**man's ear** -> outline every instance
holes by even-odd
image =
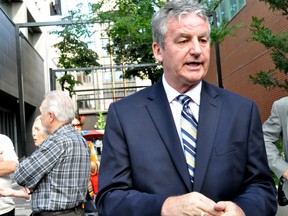
[[[49,115],[50,123],[54,121],[55,120],[55,116],[53,112],[49,112],[48,115]]]
[[[159,45],[155,42],[153,42],[152,47],[155,59],[159,62],[162,62],[163,59],[162,54],[162,50]]]

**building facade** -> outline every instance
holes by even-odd
[[[0,0],[0,81],[0,133],[4,134],[10,137],[14,144],[17,153],[20,159],[32,153],[35,149],[34,143],[32,137],[32,125],[36,116],[39,114],[39,107],[45,93],[49,87],[47,84],[47,73],[45,73],[47,63],[46,60],[46,45],[47,35],[46,30],[38,27],[24,27],[20,24],[24,24],[44,21],[44,16],[50,16],[50,1],[41,0],[35,1],[10,1]]]
[[[287,92],[280,89],[275,89],[267,90],[262,86],[253,84],[248,75],[254,75],[260,71],[266,71],[275,67],[270,56],[270,51],[266,49],[263,45],[258,42],[250,41],[249,37],[251,34],[249,27],[252,21],[252,16],[265,19],[264,25],[269,28],[274,32],[288,32],[288,19],[279,12],[269,10],[269,5],[266,5],[263,1],[255,0],[228,0],[223,0],[222,3],[226,6],[226,11],[229,11],[229,7],[236,7],[231,5],[231,1],[235,4],[240,2],[244,5],[230,19],[229,25],[241,24],[244,26],[239,29],[234,37],[228,36],[225,39],[220,45],[220,55],[223,87],[251,99],[257,103],[260,112],[262,123],[266,120],[270,114],[272,103],[276,100],[284,96],[287,96]],[[210,68],[205,79],[208,81],[218,85],[215,49],[211,46],[211,59]],[[285,79],[285,76],[280,76],[280,78]]]
[[[110,39],[107,35],[105,31],[107,24],[99,23],[95,23],[92,30],[94,34],[84,40],[89,44],[89,48],[95,51],[100,58],[96,61],[101,65],[93,69],[89,68],[82,70],[67,69],[69,73],[74,76],[75,80],[79,81],[83,84],[75,86],[73,98],[75,102],[75,108],[78,115],[85,116],[85,124],[83,125],[83,129],[88,130],[94,129],[94,126],[100,113],[106,114],[111,103],[136,92],[146,86],[152,85],[151,84],[150,80],[140,80],[139,78],[135,77],[128,79],[123,78],[123,74],[128,66],[116,65],[113,60],[113,57],[107,49],[107,45],[111,43]],[[110,10],[113,6],[113,1],[107,1],[103,7],[104,9]],[[61,77],[61,73],[65,74],[59,69],[52,70],[56,72],[58,78]],[[80,2],[84,4],[92,3],[97,1],[87,0],[87,1]],[[76,8],[67,8],[66,9],[62,8],[63,14],[67,14],[67,10]],[[62,5],[65,5],[66,0],[62,0]],[[56,84],[56,88],[60,90],[60,86]],[[92,73],[87,74],[87,70]],[[57,57],[53,58],[57,60]]]

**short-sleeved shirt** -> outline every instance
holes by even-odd
[[[0,135],[0,154],[4,162],[5,161],[16,161],[14,162],[18,163],[18,157],[14,149],[13,143],[12,142],[10,138],[5,135],[1,134]],[[13,201],[12,197],[0,197],[0,215],[9,212],[15,208],[15,205]],[[11,176],[10,174],[5,176],[0,176],[0,183],[1,187],[6,187],[10,188],[12,187],[12,183]]]

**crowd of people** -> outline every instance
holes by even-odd
[[[11,141],[7,136],[1,135],[1,149],[0,164],[1,168],[0,205],[0,215],[15,216],[15,206],[12,197],[21,197],[31,201],[32,215],[84,215],[83,205],[86,201],[89,194],[89,188],[93,189],[90,176],[95,176],[99,168],[99,162],[92,145],[84,139],[80,132],[72,123],[75,116],[72,99],[64,91],[52,91],[47,93],[40,107],[40,113],[42,114],[35,119],[32,129],[32,136],[37,150],[19,164],[18,159]],[[23,186],[23,190],[14,190],[11,186],[11,182],[10,173],[14,173],[14,177],[19,186]],[[8,174],[2,178],[2,163],[3,165],[3,175]],[[4,161],[6,169],[4,171]],[[98,191],[95,187],[93,191]]]
[[[266,216],[276,215],[277,209],[277,191],[270,170],[283,182],[284,195],[288,196],[288,156],[287,133],[288,97],[276,101],[272,106],[271,115],[263,125],[263,130],[257,106],[253,101],[208,83],[204,79],[209,67],[210,55],[210,24],[203,5],[194,0],[173,0],[168,2],[153,15],[151,24],[153,37],[152,49],[156,60],[162,64],[164,74],[157,83],[110,105],[106,123],[99,176],[99,191],[91,182],[91,175],[99,172],[99,162],[93,145],[85,140],[79,131],[75,129],[71,123],[75,116],[72,99],[64,91],[52,91],[46,94],[40,106],[40,116],[36,118],[33,128],[33,138],[37,148],[35,152],[20,163],[9,137],[0,135],[0,215],[15,216],[15,206],[11,197],[22,197],[31,201],[32,216],[73,215],[84,215],[83,204],[86,200],[87,192],[96,197],[96,203],[100,215],[106,216],[146,216],[179,216],[183,215],[200,216]],[[24,190],[11,190],[10,173]],[[284,157],[280,155],[275,142],[283,138]]]

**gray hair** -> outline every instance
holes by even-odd
[[[43,135],[47,135],[47,131],[46,130],[43,126],[41,120],[41,115],[40,115],[36,117],[33,124],[32,128],[32,132],[34,128],[37,124],[40,124],[41,128],[41,131],[40,131]]]
[[[65,91],[56,90],[54,91],[48,92],[45,96],[45,98],[41,106],[43,111],[47,114],[50,112],[54,113],[55,116],[58,121],[63,122],[71,122],[74,118],[75,115],[74,110],[74,105],[72,100],[69,95],[64,92]]]
[[[206,13],[206,11],[203,5],[197,2],[199,1],[196,0],[173,0],[169,2],[168,2],[153,15],[151,23],[152,28],[153,40],[155,42],[162,48],[164,49],[165,47],[165,38],[167,31],[167,22],[170,18],[174,17],[178,17],[180,20],[182,16],[188,14],[193,14],[197,15],[201,17],[206,21],[208,22],[209,26],[209,35],[210,33],[210,26],[208,17]]]

